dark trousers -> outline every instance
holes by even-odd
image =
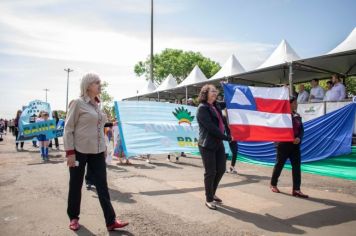
[[[90,168],[87,167],[86,170],[85,179],[85,183],[88,185],[94,185],[94,182]]]
[[[59,147],[59,143],[58,138],[54,138],[55,142],[56,149],[57,148]],[[52,145],[53,147],[52,140],[50,140],[49,146],[51,149]]]
[[[114,210],[110,201],[110,197],[108,189],[107,181],[106,166],[105,160],[104,153],[94,154],[86,154],[75,152],[76,160],[79,161],[79,166],[69,168],[70,174],[69,188],[67,213],[70,219],[79,219],[81,199],[81,193],[83,181],[85,170],[86,165],[90,170],[93,177],[95,179],[94,184],[95,184],[99,200],[101,206],[105,217],[106,225],[110,225],[114,223],[116,216]]]
[[[18,145],[19,142],[17,142],[18,136],[18,132],[19,134],[18,129],[19,128],[15,128],[15,135],[14,133],[16,140],[16,147],[17,149]],[[23,148],[24,144],[24,142],[20,142],[21,148]]]
[[[234,167],[236,163],[238,152],[238,148],[237,141],[231,141],[233,142],[229,142],[229,146],[232,153],[231,166],[233,166]]]
[[[296,145],[292,143],[288,143],[284,142],[285,143],[279,143],[277,146],[277,152],[276,163],[274,167],[272,176],[271,181],[271,185],[273,186],[277,186],[278,180],[287,159],[289,158],[290,161],[292,166],[293,186],[293,190],[300,190],[301,180],[301,162],[300,145]]]
[[[199,146],[199,150],[201,155],[205,171],[204,176],[205,193],[207,202],[212,202],[217,189],[219,183],[226,170],[226,159],[224,146],[222,142],[217,149],[213,150],[209,149]]]

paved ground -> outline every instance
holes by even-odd
[[[114,160],[108,167],[108,178],[112,202],[118,216],[130,222],[126,230],[109,233],[105,230],[103,215],[95,192],[83,189],[81,219],[82,228],[75,233],[68,230],[68,219],[66,215],[66,205],[68,186],[68,172],[62,152],[54,151],[50,153],[50,162],[42,165],[37,149],[31,147],[30,143],[25,144],[25,151],[19,153],[15,150],[13,137],[8,134],[0,145],[0,235],[296,235],[356,235],[356,182],[307,174],[302,175],[302,190],[313,197],[307,200],[295,198],[290,195],[291,173],[285,169],[279,185],[284,194],[276,194],[269,191],[269,181],[272,168],[238,163],[239,175],[225,174],[217,194],[225,201],[217,211],[208,210],[204,205],[203,172],[201,160],[197,157],[185,158],[179,163],[169,162],[162,156],[154,156],[151,165],[142,160],[133,160],[133,166],[119,165]]]

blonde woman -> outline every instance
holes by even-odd
[[[104,135],[104,126],[107,118],[104,112],[103,113],[99,106],[100,101],[98,97],[101,92],[101,81],[98,75],[90,73],[82,77],[81,86],[81,93],[79,98],[73,101],[69,107],[64,130],[64,147],[66,151],[67,163],[69,167],[70,177],[69,186],[68,205],[67,212],[70,219],[70,223],[69,228],[74,231],[80,229],[79,220],[81,197],[81,192],[86,165],[92,176],[95,185],[102,210],[103,210],[107,228],[110,231],[119,228],[125,227],[128,223],[117,219],[112,205],[110,199],[107,182],[107,178],[105,158],[106,147]]]

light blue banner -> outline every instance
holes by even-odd
[[[196,112],[196,107],[175,104],[155,102],[146,102],[124,101],[122,102],[115,102],[115,107],[121,135],[123,138],[123,146],[126,157],[132,156],[140,154],[156,154],[176,152],[197,152],[198,126],[195,116]]]
[[[199,128],[196,119],[196,107],[177,104],[156,102],[119,101],[121,102],[115,102],[115,107],[120,133],[123,138],[122,143],[124,149],[125,155],[129,157],[141,154],[159,154],[179,152],[198,152],[198,136]]]
[[[48,139],[52,139],[53,138],[62,136],[63,134],[64,121],[59,121],[57,125],[54,119],[53,121],[52,114],[50,104],[39,100],[35,100],[30,102],[28,106],[24,107],[24,109],[21,115],[19,122],[19,134],[18,141],[31,140],[36,137],[40,134],[45,134]],[[49,119],[46,121],[36,122],[37,117],[41,111],[46,111],[49,115]]]

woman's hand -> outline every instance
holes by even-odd
[[[76,159],[74,154],[67,156],[67,166],[70,167],[75,167],[76,166],[75,163]]]
[[[300,138],[297,137],[297,139],[296,137],[293,143],[295,144],[299,144],[300,142]]]

